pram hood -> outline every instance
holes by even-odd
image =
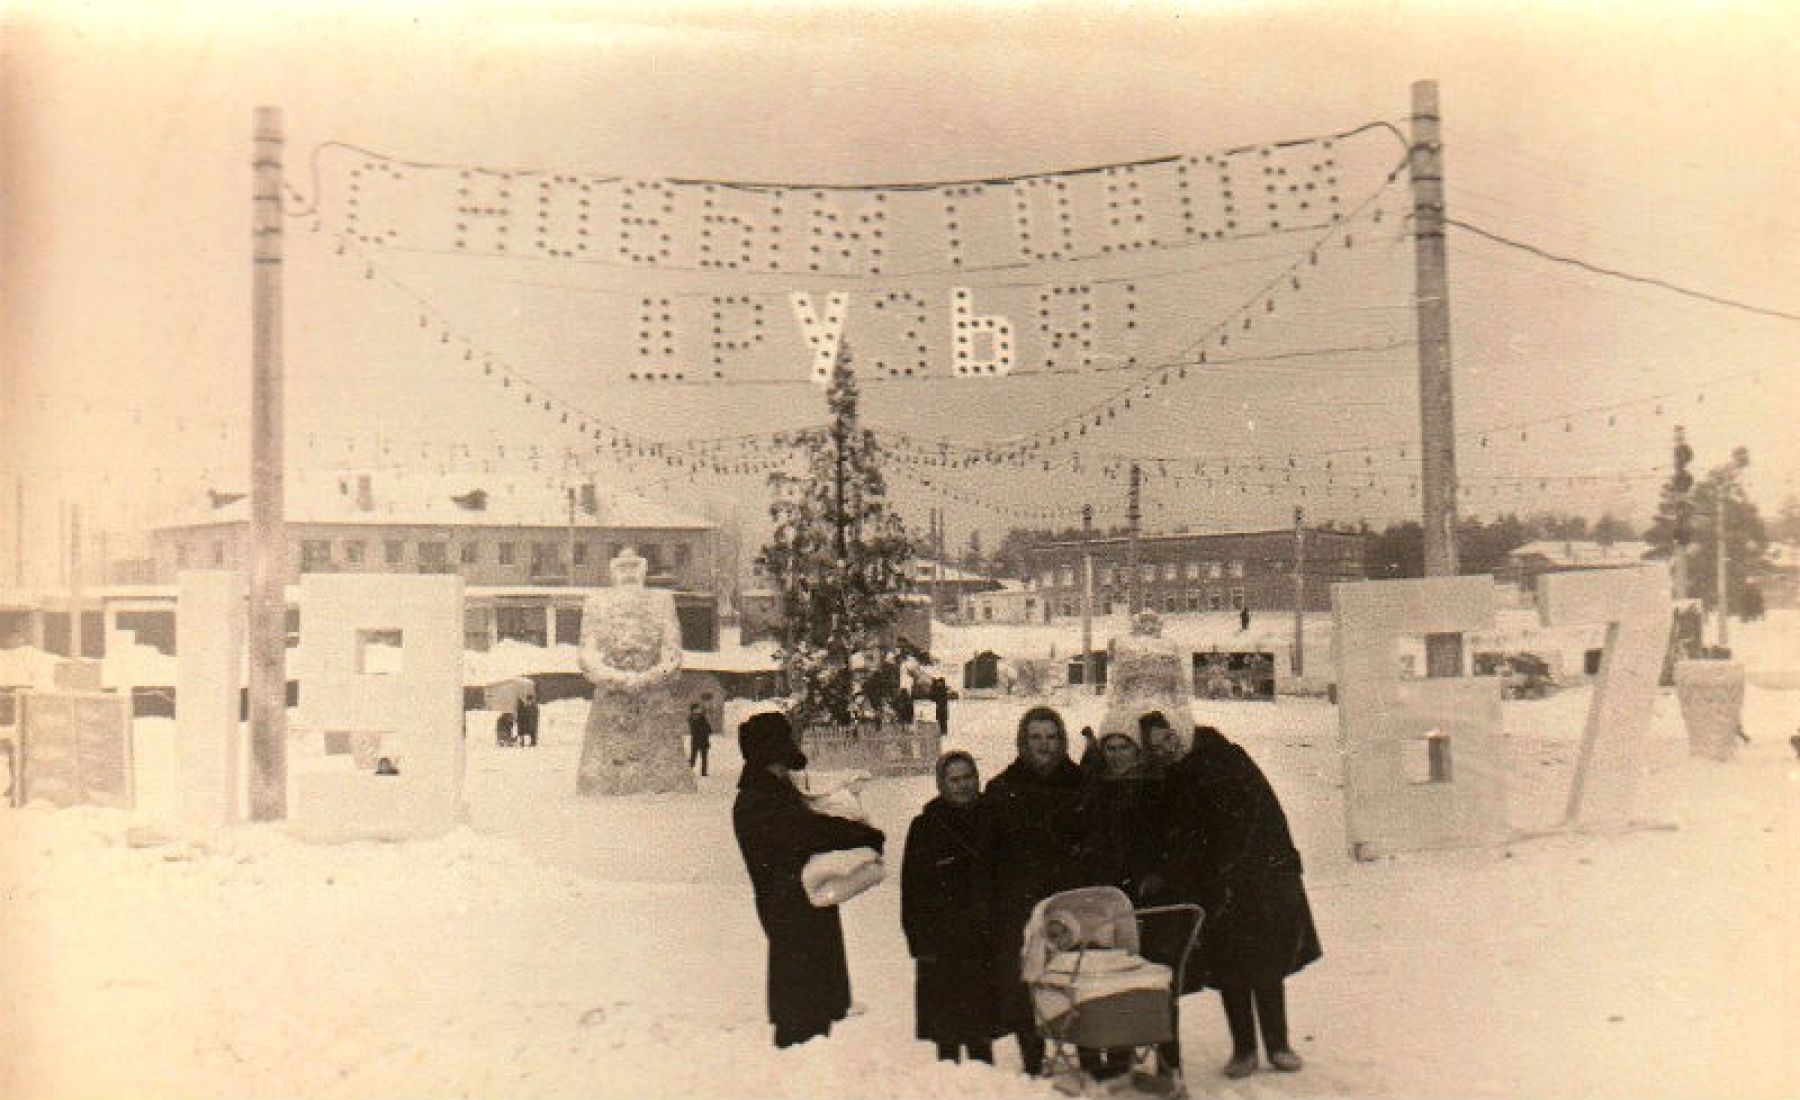
[[[1078,948],[1095,949],[1113,949],[1136,956],[1140,948],[1138,927],[1134,909],[1128,897],[1116,887],[1095,885],[1062,892],[1039,901],[1026,922],[1021,950],[1021,978],[1028,983],[1042,980],[1049,971],[1051,961],[1057,954]]]

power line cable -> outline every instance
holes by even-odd
[[[1754,304],[1681,286],[1653,276],[1640,275],[1606,267],[1578,258],[1551,252],[1538,246],[1503,235],[1457,219],[1445,218],[1444,223],[1504,246],[1529,253],[1545,260],[1578,268],[1596,274],[1654,287],[1687,297],[1755,314],[1784,320],[1800,322],[1800,315]]]

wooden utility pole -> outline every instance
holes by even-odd
[[[1455,576],[1458,572],[1455,540],[1456,498],[1454,427],[1442,152],[1437,82],[1420,80],[1412,85],[1413,116],[1410,167],[1414,202],[1415,278],[1421,422],[1421,478],[1426,576]]]
[[[1442,151],[1437,83],[1426,79],[1412,85],[1412,138],[1409,159],[1414,205],[1415,277],[1421,431],[1421,479],[1425,577],[1457,576],[1455,449]],[[1426,636],[1427,675],[1435,677],[1460,677],[1462,665],[1462,635],[1443,632]]]
[[[1134,617],[1142,608],[1142,590],[1140,582],[1139,567],[1140,503],[1141,472],[1137,462],[1130,465],[1128,497],[1128,606],[1130,614]]]
[[[567,521],[567,541],[568,570],[566,584],[571,587],[576,584],[575,569],[576,525],[577,489],[571,485],[566,485]]]
[[[1721,478],[1716,486],[1714,495],[1716,584],[1719,624],[1717,644],[1721,647],[1729,647],[1729,608],[1728,563],[1726,532],[1727,481]]]
[[[1292,666],[1294,675],[1299,676],[1304,674],[1304,662],[1303,613],[1305,605],[1305,543],[1302,508],[1296,506],[1294,514],[1295,548],[1294,571],[1294,619],[1293,623],[1294,651]]]
[[[1083,687],[1089,693],[1097,693],[1092,643],[1093,581],[1093,563],[1091,546],[1093,535],[1093,509],[1091,504],[1083,505],[1083,542],[1082,555],[1083,577],[1082,643]]]
[[[281,199],[283,128],[280,108],[260,107],[253,114],[253,226],[251,472],[249,611],[248,617],[250,754],[249,815],[253,821],[274,821],[286,817],[286,632],[281,309],[282,215]]]

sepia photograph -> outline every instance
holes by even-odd
[[[0,1097],[445,1098],[1787,1098],[1800,1094],[1800,129],[1800,9],[1779,0],[1340,0],[779,2],[0,0]]]

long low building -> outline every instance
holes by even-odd
[[[1145,535],[1137,539],[1137,581],[1143,607],[1165,613],[1234,610],[1293,610],[1295,603],[1296,536],[1293,529],[1241,533]],[[1130,538],[1112,537],[1041,544],[1032,549],[1029,560],[1035,589],[1043,596],[1048,618],[1082,614],[1084,553],[1093,555],[1094,613],[1104,614],[1128,604],[1130,587]],[[1329,611],[1332,583],[1367,579],[1368,534],[1308,527],[1304,533],[1302,610]]]
[[[646,559],[650,585],[693,591],[714,591],[712,541],[717,525],[627,494],[604,492],[595,485],[513,484],[502,477],[489,488],[470,483],[455,486],[376,482],[366,473],[287,492],[283,583],[294,583],[307,572],[398,573],[456,573],[470,585],[603,586],[610,583],[607,563],[626,546]],[[249,550],[249,500],[214,496],[213,508],[151,531],[155,582],[171,584],[182,569],[246,569]]]

